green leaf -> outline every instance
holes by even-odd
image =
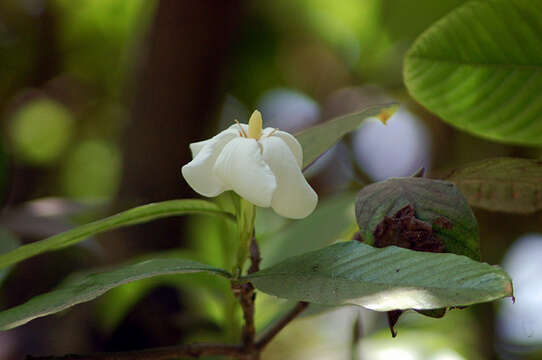
[[[227,218],[233,220],[233,215],[220,209],[216,204],[203,200],[183,199],[181,200],[173,200],[149,204],[133,208],[112,216],[83,225],[76,228],[40,241],[25,245],[7,253],[0,255],[0,269],[39,254],[46,252],[60,249],[77,243],[93,235],[121,227],[142,223],[161,218],[189,214],[199,213],[222,216]]]
[[[393,104],[376,105],[370,106],[359,112],[335,118],[302,131],[296,135],[297,140],[299,141],[303,149],[303,168],[305,168],[313,162],[327,150],[337,143],[343,136],[359,127],[365,119],[379,116],[384,123],[388,118],[394,114],[398,107],[397,104]]]
[[[471,205],[491,210],[515,213],[532,213],[542,209],[542,161],[538,160],[513,158],[495,158],[473,163],[453,171],[446,179],[454,182],[466,197]]]
[[[361,235],[365,242],[371,245],[374,241],[374,232],[385,216],[392,218],[398,211],[407,205],[411,205],[415,211],[415,217],[420,220],[432,225],[433,232],[443,241],[445,250],[459,255],[465,255],[477,260],[479,259],[478,228],[476,220],[466,200],[453,183],[445,181],[411,177],[407,178],[393,178],[367,186],[360,191],[356,203],[356,215]]]
[[[414,251],[393,246],[379,249],[354,241],[349,241],[332,245],[325,248],[290,258],[276,265],[245,277],[261,291],[283,298],[329,305],[352,304],[379,311],[414,309],[423,310],[467,305],[491,301],[512,295],[512,284],[508,275],[498,267],[475,261],[467,257],[446,253],[431,253]]]
[[[542,0],[480,0],[468,2],[453,11],[432,26],[418,38],[407,54],[404,64],[404,79],[409,92],[417,101],[449,123],[460,129],[485,138],[510,143],[530,145],[542,145],[542,21]]]
[[[163,275],[203,272],[230,278],[231,274],[225,270],[190,260],[169,258],[153,259],[133,264],[122,266],[110,271],[85,276],[68,282],[58,289],[35,297],[23,304],[4,311],[0,313],[0,330],[7,330],[24,324],[36,318],[59,312],[80,303],[87,302],[96,298],[113,288],[124,284],[143,279]]]
[[[12,234],[6,229],[0,226],[0,254],[3,254],[13,250],[13,249],[17,248],[20,244],[19,240]],[[9,272],[11,268],[4,268],[0,270],[0,286],[4,280]]]

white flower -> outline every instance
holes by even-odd
[[[199,194],[209,197],[213,197],[231,189],[250,202],[261,207],[271,207],[280,215],[290,218],[305,218],[315,209],[318,199],[317,195],[307,182],[301,172],[302,160],[302,148],[296,138],[288,133],[271,128],[262,129],[262,119],[259,111],[254,111],[248,125],[237,123],[210,139],[190,144],[193,160],[182,167],[182,174],[190,186]]]

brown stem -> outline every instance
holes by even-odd
[[[255,239],[255,237],[253,237],[251,241],[250,248],[250,253],[251,265],[248,270],[248,274],[251,274],[255,272],[259,271],[260,263],[262,259],[261,258],[259,248],[257,243]]]
[[[253,352],[255,335],[256,332],[254,320],[255,306],[254,304],[256,295],[254,291],[254,287],[249,281],[248,283],[236,284],[231,284],[235,295],[239,298],[240,304],[242,308],[244,320],[244,324],[242,334],[242,343],[249,353],[254,353],[253,359],[259,358],[259,352]],[[252,237],[250,247],[250,253],[251,265],[248,271],[249,274],[258,271],[261,259],[257,243],[254,237]]]
[[[242,342],[245,347],[251,348],[254,342],[255,335],[254,314],[254,301],[255,297],[254,288],[251,283],[243,283],[239,284],[233,284],[232,286],[235,296],[239,298],[239,301],[242,308],[244,320],[244,325],[242,335]]]
[[[297,303],[295,307],[276,323],[257,341],[256,345],[257,349],[261,350],[290,322],[294,319],[306,309],[310,303],[301,301]]]

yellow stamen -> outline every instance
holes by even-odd
[[[270,137],[276,133],[279,129],[277,128],[275,128],[272,132],[267,135],[267,137]]]
[[[235,122],[238,126],[240,130],[240,136],[247,138],[248,137],[244,130],[239,121],[235,119],[234,122],[235,120]]]
[[[249,120],[248,126],[249,126],[248,132],[248,136],[249,138],[253,138],[257,140],[261,137],[262,129],[262,122],[263,124],[261,113],[257,110],[255,110],[251,116]]]

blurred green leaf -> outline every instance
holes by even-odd
[[[9,158],[5,151],[3,143],[2,143],[4,139],[0,139],[0,202],[3,202],[5,196],[8,191],[9,173],[10,169]]]
[[[113,288],[124,284],[142,279],[163,275],[204,272],[230,278],[231,274],[225,270],[212,267],[208,265],[185,259],[163,258],[165,259],[153,259],[134,264],[122,266],[110,271],[89,275],[70,282],[66,285],[54,291],[40,295],[19,306],[0,312],[0,330],[7,330],[24,324],[36,318],[59,312],[80,303],[92,300]]]
[[[498,267],[475,261],[467,257],[453,254],[419,252],[392,246],[380,249],[355,241],[336,243],[328,247],[288,259],[276,265],[247,276],[257,289],[272,295],[290,299],[331,305],[350,304],[359,305],[377,311],[416,309],[420,310],[469,305],[498,299],[512,295],[512,284],[508,275]]]
[[[13,250],[19,246],[20,244],[19,240],[11,233],[6,229],[0,226],[0,254],[3,254]],[[11,268],[11,267],[0,269],[0,286],[5,279]]]
[[[399,210],[408,205],[414,208],[416,218],[431,225],[434,233],[444,241],[445,251],[468,256],[476,260],[479,260],[478,229],[476,220],[466,200],[453,183],[425,178],[393,178],[364,187],[358,195],[356,203],[356,215],[361,234],[365,242],[372,244],[374,240],[374,231],[385,216],[392,218]]]
[[[117,188],[120,176],[121,156],[115,145],[99,140],[91,140],[79,143],[70,153],[67,158],[63,172],[63,176],[62,181],[65,193],[70,197],[80,198],[99,197],[108,197],[113,195]]]
[[[152,220],[166,217],[197,213],[222,216],[229,219],[234,220],[232,214],[221,210],[216,204],[203,200],[184,199],[180,200],[173,200],[149,204],[133,208],[109,217],[89,223],[49,238],[22,246],[5,254],[0,255],[0,269],[36,255],[46,252],[60,249],[82,241],[90,236],[121,227],[147,222]]]
[[[382,105],[376,105],[370,106],[359,112],[335,118],[302,131],[295,136],[303,147],[303,168],[305,168],[313,162],[327,150],[339,141],[343,136],[359,127],[364,120],[373,117],[382,116],[385,120],[397,110],[397,104],[386,104]]]
[[[404,65],[404,79],[409,92],[417,101],[449,123],[463,130],[482,137],[503,142],[530,145],[542,145],[542,23],[539,18],[542,11],[542,0],[492,0],[488,1],[471,1],[449,13],[419,37],[407,54]]]
[[[288,256],[293,256],[325,246],[344,236],[351,228],[356,226],[354,212],[355,192],[350,191],[322,199],[313,213],[303,220],[290,222],[277,232],[266,234],[258,238],[262,254],[262,266],[268,266],[274,264]]]
[[[71,113],[61,104],[55,101],[44,98],[38,98],[24,105],[14,113],[10,120],[10,135],[15,153],[22,160],[33,165],[46,165],[52,163],[59,157],[70,141],[73,134],[75,124]]]
[[[514,213],[531,213],[542,209],[542,161],[538,160],[513,158],[495,158],[472,163],[453,171],[446,179],[455,183],[466,197],[471,205],[490,210]]]
[[[67,73],[76,78],[94,86],[102,91],[118,94],[126,84],[125,78],[134,68],[135,62],[134,49],[144,37],[154,16],[157,1],[151,0],[116,1],[100,0],[81,0],[76,2],[68,0],[55,0],[54,5],[58,15],[57,28],[58,42],[63,54],[63,64]]]
[[[382,26],[390,35],[395,40],[405,40],[410,42],[412,40],[437,20],[458,6],[466,2],[468,0],[441,0],[437,1],[431,0],[416,0],[415,2],[410,0],[386,0],[381,1],[382,5],[380,19],[381,17]]]

